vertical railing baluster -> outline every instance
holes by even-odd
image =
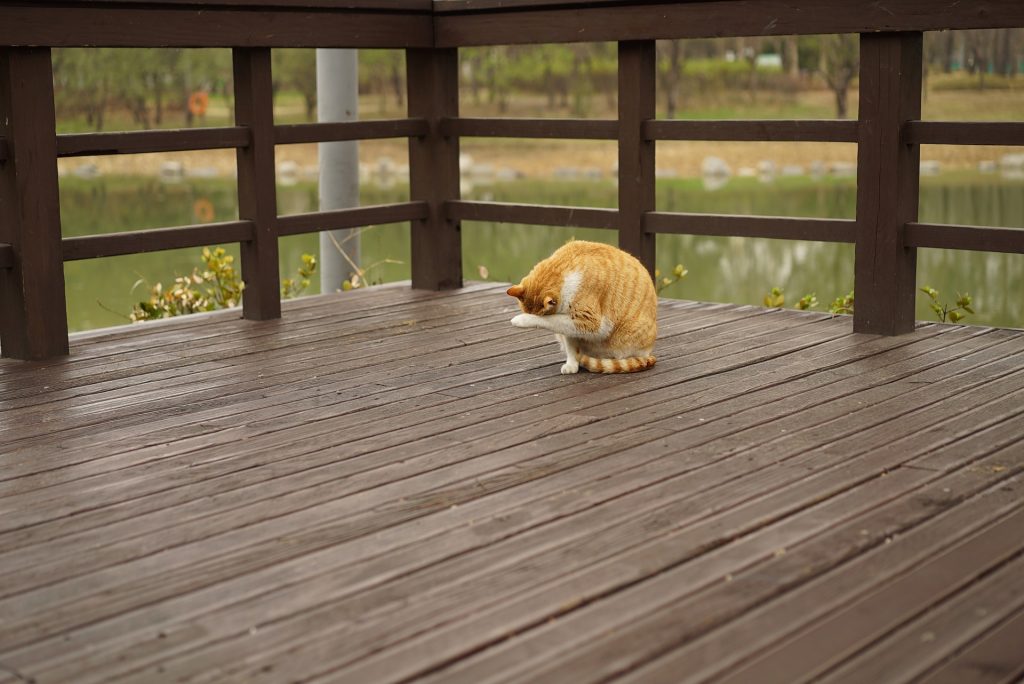
[[[655,210],[655,142],[644,139],[642,131],[643,122],[656,117],[656,74],[655,41],[620,41],[618,49],[618,168],[619,246],[637,257],[653,276],[655,265],[655,235],[644,231],[644,213]]]
[[[12,268],[0,270],[0,346],[3,356],[21,359],[40,359],[69,354],[62,251],[51,52],[48,48],[0,48],[0,136],[5,137],[9,158],[0,165],[0,241],[13,245],[14,263]]]
[[[427,220],[413,222],[411,230],[411,260],[412,286],[419,289],[438,290],[462,287],[461,227],[459,222],[448,220],[444,213],[444,201],[459,199],[459,141],[457,137],[447,138],[441,134],[440,123],[443,117],[458,117],[458,49],[408,49],[407,54],[408,116],[427,119],[430,129],[426,136],[409,138],[410,196],[413,201],[426,201],[430,206]]]
[[[255,226],[254,239],[241,244],[242,277],[244,281],[243,312],[245,318],[256,320],[278,318],[281,314],[278,245],[271,52],[269,48],[235,48],[233,54],[236,125],[250,129],[249,145],[237,150],[239,218],[253,221]]]
[[[860,40],[860,85],[857,193],[857,236],[855,270],[855,300],[854,331],[892,335],[913,331],[915,325],[916,249],[903,244],[905,225],[918,219],[920,146],[905,144],[900,135],[906,121],[920,118],[922,91],[922,33],[863,33]]]

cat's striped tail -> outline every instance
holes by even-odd
[[[577,356],[579,364],[590,372],[601,373],[626,373],[642,371],[655,365],[656,359],[653,355],[620,359],[594,358],[581,353]]]

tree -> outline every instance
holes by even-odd
[[[282,89],[290,88],[299,92],[304,100],[306,121],[315,121],[317,101],[316,68],[315,63],[315,51],[311,49],[284,48],[272,50],[273,85],[275,93]]]
[[[847,118],[848,107],[847,102],[847,95],[850,84],[859,71],[859,43],[857,34],[835,34],[821,37],[821,60],[819,70],[835,97],[836,111],[837,118]]]
[[[658,74],[661,88],[665,95],[666,118],[675,119],[678,107],[678,97],[679,85],[682,78],[683,61],[685,57],[685,45],[682,40],[664,40],[658,42],[659,63]]]
[[[795,81],[799,78],[800,72],[799,49],[797,36],[787,36],[782,39],[783,48],[782,55],[784,69],[789,78]]]
[[[405,78],[404,57],[402,51],[389,49],[368,49],[359,51],[359,78],[362,91],[366,93],[376,93],[379,97],[379,107],[381,111],[387,111],[387,101],[388,91],[392,93],[396,106],[400,111],[405,105]]]

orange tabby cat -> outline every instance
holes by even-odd
[[[512,319],[513,326],[552,330],[567,360],[561,368],[562,375],[576,373],[581,365],[589,371],[611,373],[640,371],[655,365],[655,357],[651,355],[657,332],[657,296],[651,277],[638,260],[628,253],[608,245],[585,241],[571,241],[537,264],[520,283],[509,288],[506,293],[517,298],[523,312]]]

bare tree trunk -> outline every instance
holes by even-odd
[[[995,68],[997,73],[1006,76],[1012,75],[1015,65],[1013,64],[1014,60],[1012,38],[1012,29],[1002,29],[997,32],[997,36],[995,50]]]
[[[942,65],[944,73],[948,74],[952,72],[954,57],[955,59],[956,39],[956,35],[951,31],[947,31],[942,34]]]
[[[683,51],[682,40],[671,40],[667,42],[668,48],[668,69],[663,75],[663,88],[665,92],[666,104],[666,117],[673,120],[676,116],[678,105],[678,90],[681,74]]]
[[[800,72],[798,44],[798,38],[795,36],[787,36],[784,40],[783,58],[786,72],[788,76],[794,80],[798,79]]]
[[[835,98],[836,102],[837,118],[842,119],[847,118],[848,104],[848,92],[846,88],[840,88],[835,90]]]
[[[155,105],[154,120],[156,125],[159,126],[163,123],[163,83],[161,74],[157,74],[154,86]]]
[[[405,85],[401,70],[398,64],[391,64],[391,83],[395,97],[396,105],[400,111],[405,105]]]

